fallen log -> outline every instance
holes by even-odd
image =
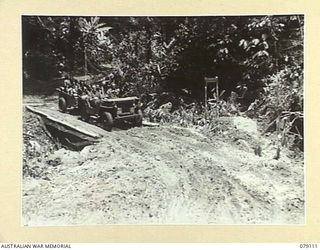
[[[57,118],[50,115],[50,111],[42,111],[33,107],[27,106],[27,110],[28,110],[40,116],[45,132],[49,134],[53,141],[58,142],[62,144],[68,148],[72,150],[82,150],[82,148],[86,146],[91,145],[98,142],[101,135],[96,134],[85,130],[84,128],[80,128],[67,122]],[[84,123],[83,126],[90,126]],[[77,122],[81,123],[80,121]]]
[[[22,105],[27,106],[44,106],[45,104],[44,103],[36,102],[30,102]]]
[[[158,127],[161,125],[158,123],[151,122],[145,121],[143,121],[142,124],[143,126],[152,127]]]
[[[53,121],[49,118],[45,117],[42,117],[44,123],[47,128],[52,128],[61,133],[64,133],[65,135],[69,135],[72,137],[78,138],[82,140],[94,142],[96,142],[98,138],[96,137],[89,136],[83,133],[83,132],[84,131],[80,132],[76,130],[75,131],[73,127],[68,127],[63,124]],[[64,136],[67,137],[69,136]]]
[[[65,130],[69,130],[77,132],[78,134],[82,134],[88,137],[90,137],[96,139],[100,138],[101,136],[97,134],[87,131],[81,128],[75,127],[77,126],[72,125],[65,121],[63,121],[51,116],[48,114],[44,112],[29,106],[26,106],[27,110],[28,110],[36,114],[42,116],[40,117],[46,118],[46,123],[50,122],[51,125],[63,130],[66,132]]]

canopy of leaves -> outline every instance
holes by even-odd
[[[135,95],[160,91],[168,91],[187,94],[193,98],[202,100],[204,77],[218,76],[220,89],[225,91],[226,98],[233,90],[242,96],[242,105],[247,106],[257,98],[262,98],[274,107],[279,105],[287,110],[302,110],[303,68],[303,36],[304,18],[300,15],[285,15],[281,16],[219,16],[197,17],[87,17],[65,16],[22,16],[23,62],[25,79],[32,78],[45,80],[67,73],[72,75],[103,74],[120,88],[122,95]],[[276,96],[285,103],[278,103],[274,100]],[[282,84],[279,90],[278,82]]]

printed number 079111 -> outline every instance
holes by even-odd
[[[307,249],[311,249],[318,248],[318,245],[314,243],[310,244],[309,242],[309,244],[303,243],[305,244],[300,244],[300,248]]]

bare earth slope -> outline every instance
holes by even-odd
[[[250,146],[228,142],[217,137],[207,138],[194,129],[187,129],[170,125],[153,128],[144,127],[107,133],[100,143],[86,147],[79,152],[60,149],[51,154],[48,159],[61,159],[61,164],[54,166],[48,166],[49,180],[23,177],[23,225],[67,225],[90,224],[209,224],[288,224],[304,222],[304,175],[302,162],[294,161],[283,154],[280,160],[273,160],[274,146],[264,138],[262,157],[256,156]],[[234,119],[234,131],[249,130],[253,138],[258,135],[256,129],[249,126],[250,121],[240,117]]]

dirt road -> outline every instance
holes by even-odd
[[[99,144],[88,146],[79,152],[60,149],[47,156],[47,162],[59,159],[60,164],[47,166],[49,174],[47,180],[28,177],[23,178],[23,225],[30,225],[124,224],[283,224],[304,223],[304,170],[302,162],[288,157],[284,150],[280,160],[273,160],[275,146],[265,138],[261,140],[263,150],[261,157],[255,155],[250,142],[241,142],[241,140],[227,141],[217,136],[205,137],[195,129],[185,128],[170,125],[154,128],[143,127],[107,133]],[[254,137],[259,135],[249,118],[232,118],[233,126],[232,132],[236,134],[242,130],[246,130]]]

